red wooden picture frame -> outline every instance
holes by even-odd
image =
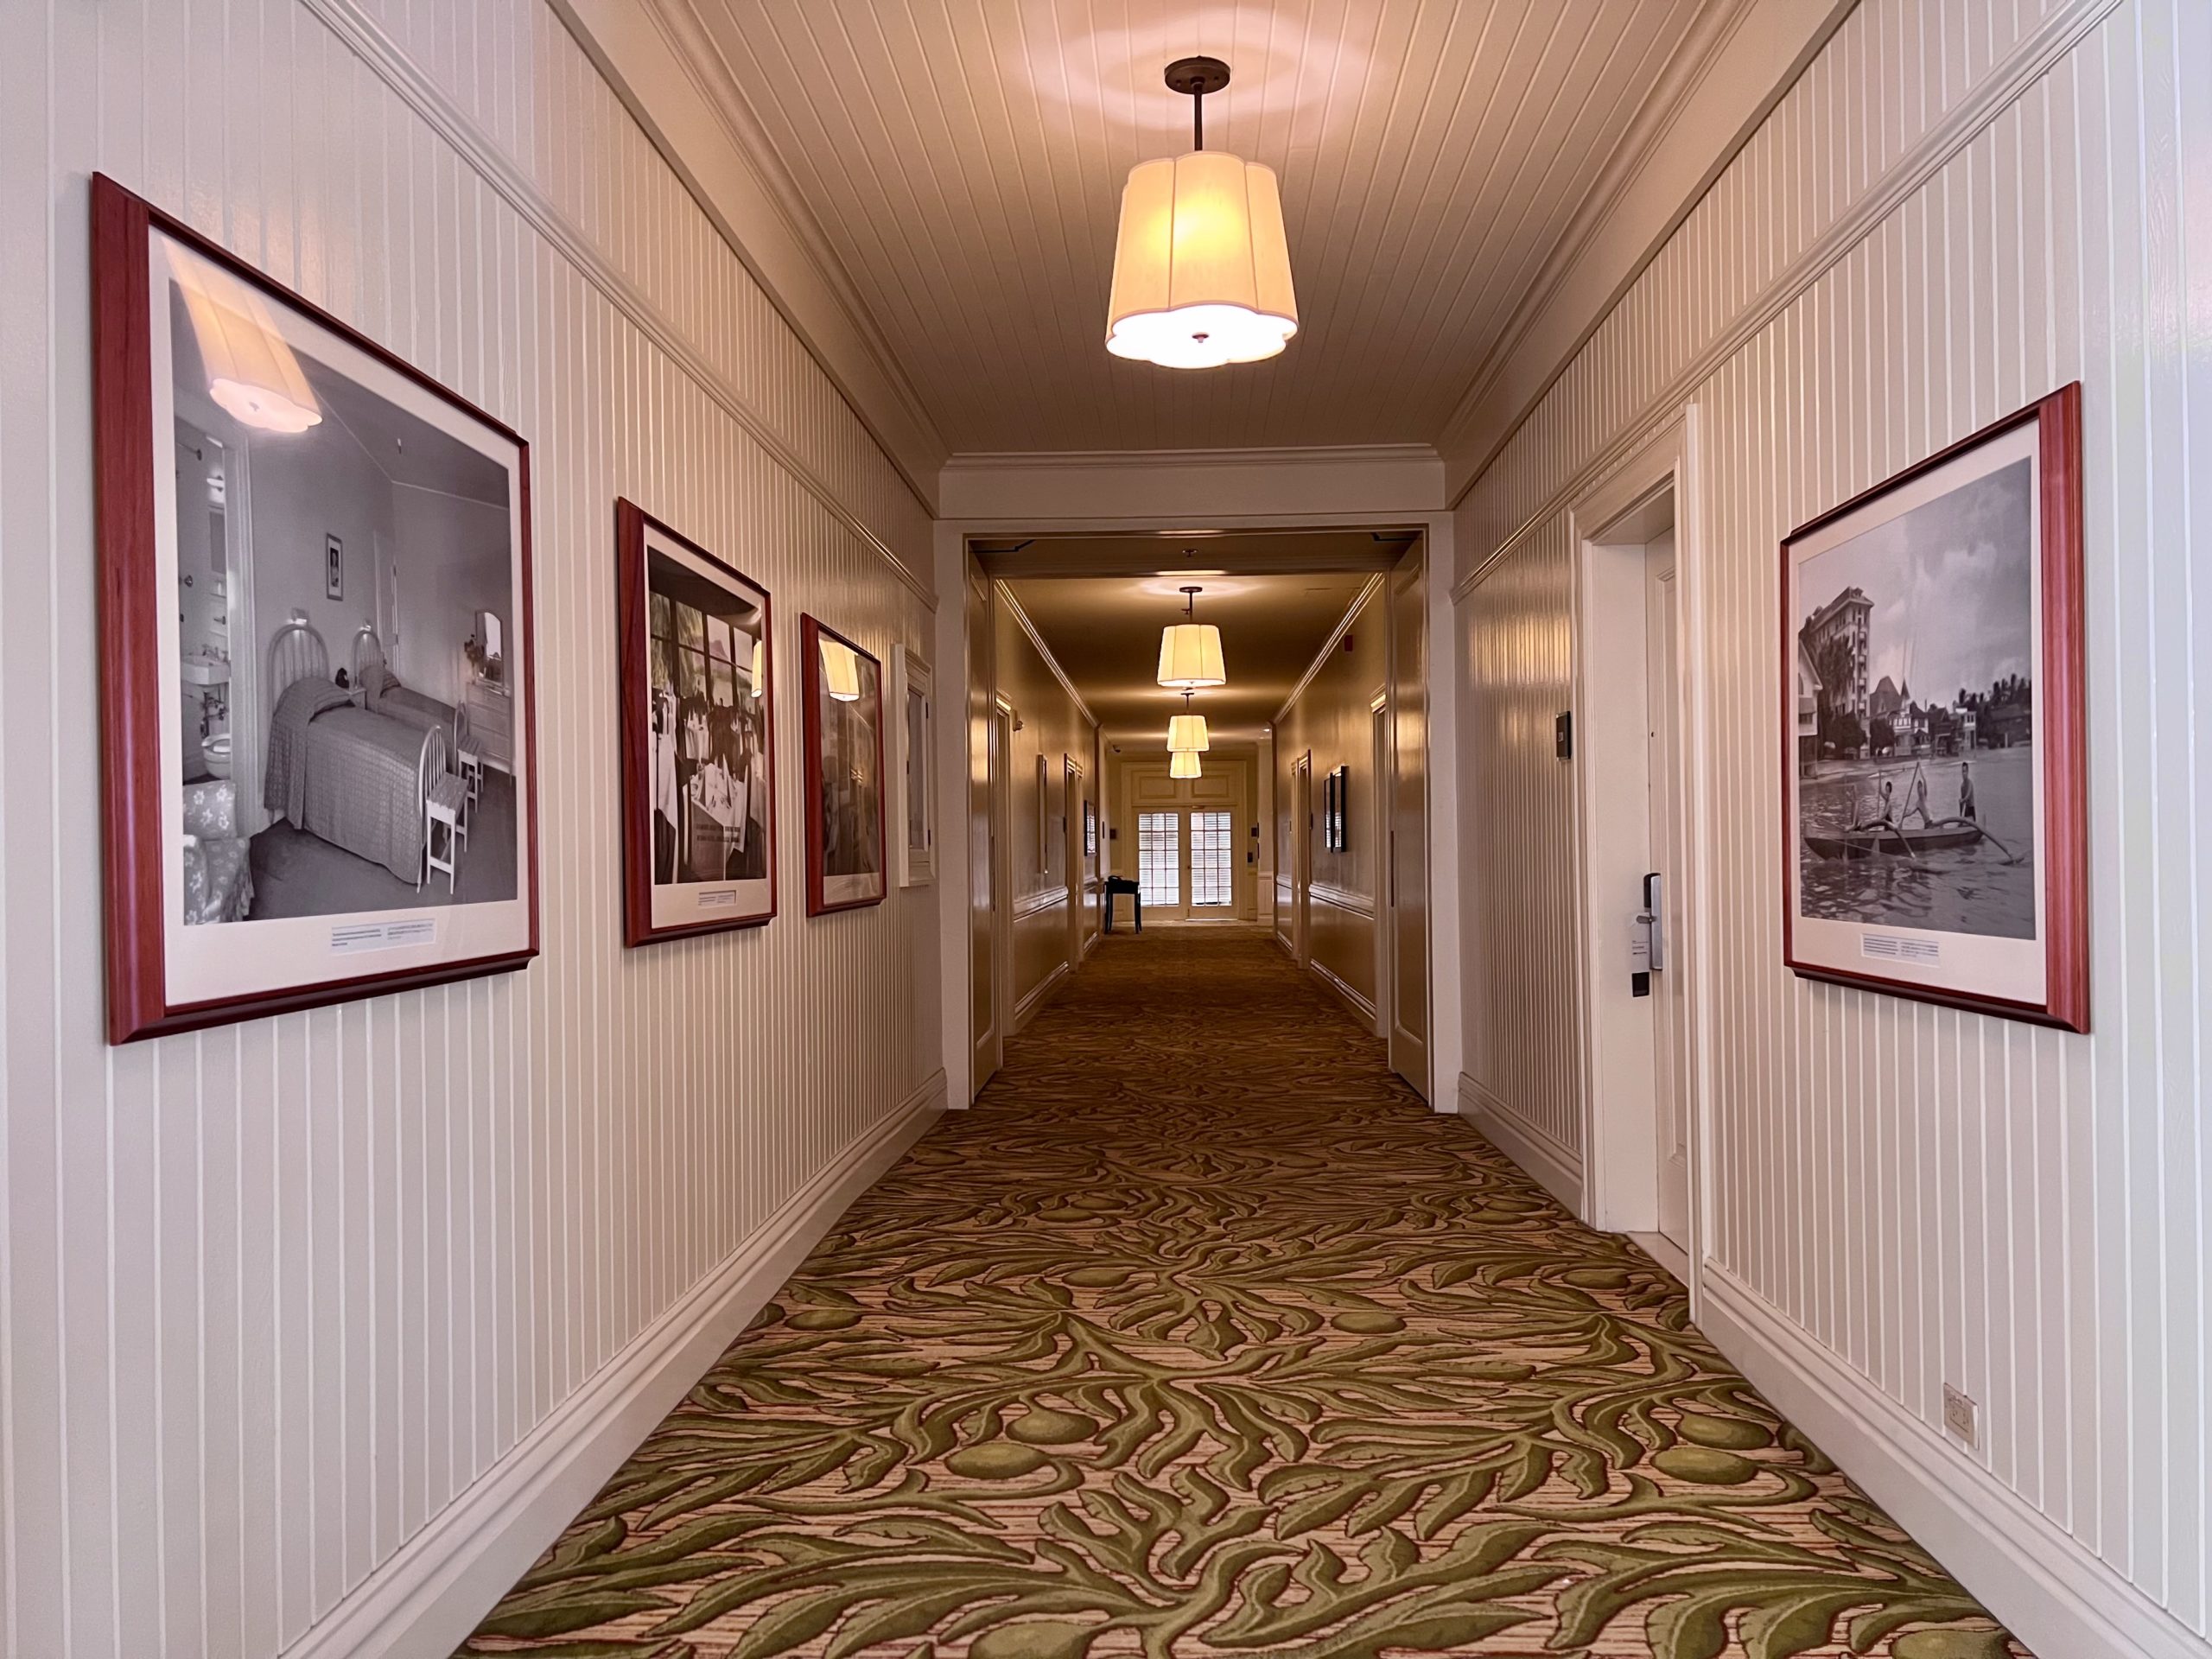
[[[804,735],[804,750],[807,848],[808,914],[811,917],[884,903],[889,886],[885,835],[886,794],[883,755],[883,672],[880,659],[809,614],[802,613],[802,666]],[[820,644],[825,639],[836,641],[874,667],[876,801],[875,824],[878,890],[873,896],[832,901],[824,896],[824,854],[822,805],[823,736],[820,710],[823,659]]]
[[[776,915],[775,735],[772,609],[766,588],[625,498],[616,501],[617,587],[626,945],[632,947],[664,940],[765,925]],[[647,537],[649,530],[760,594],[764,680],[760,693],[763,749],[769,800],[765,820],[766,909],[694,922],[654,925],[651,755],[650,591]]]
[[[1917,1001],[2083,1033],[2089,1029],[2088,847],[2083,596],[2083,526],[2081,386],[2069,384],[1893,475],[1794,530],[1780,544],[1782,939],[1784,963],[1800,977],[1883,992]],[[1794,544],[1935,469],[2028,423],[2037,423],[2042,636],[2033,707],[2043,786],[2044,845],[2036,875],[2044,887],[2044,996],[2039,1002],[2015,1000],[1806,962],[1796,953],[1797,853],[1791,836],[1793,792],[1797,766],[1795,660],[1797,634],[1793,602]]]
[[[529,445],[512,429],[311,302],[287,289],[103,174],[91,179],[95,515],[99,626],[104,639],[100,689],[109,1041],[117,1043],[516,969],[539,954],[539,925],[534,647]],[[156,230],[319,326],[514,446],[517,452],[515,515],[520,554],[518,630],[525,677],[518,715],[530,781],[517,795],[524,817],[527,942],[520,948],[430,965],[328,978],[245,995],[175,1004],[168,1001],[161,745],[168,711],[159,680],[160,633],[170,602],[155,592],[158,572],[149,260]]]

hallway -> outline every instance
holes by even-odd
[[[1179,930],[1109,938],[1019,1039],[973,1111],[949,1116],[849,1214],[748,1331],[480,1628],[467,1653],[905,1656],[1449,1652],[1989,1659],[2019,1653],[1955,1583],[1773,1414],[1687,1322],[1680,1290],[1629,1243],[1577,1226],[1459,1118],[1433,1115],[1384,1068],[1381,1046],[1264,938]]]

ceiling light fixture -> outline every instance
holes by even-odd
[[[1218,626],[1194,621],[1195,597],[1204,590],[1197,586],[1185,586],[1181,590],[1186,596],[1186,620],[1164,628],[1156,682],[1170,689],[1186,691],[1222,686],[1227,681]]]
[[[1170,755],[1169,776],[1175,779],[1194,779],[1202,776],[1201,765],[1198,753],[1193,751],[1179,751]]]
[[[1173,368],[1205,368],[1262,359],[1281,353],[1299,326],[1276,175],[1271,168],[1223,151],[1204,151],[1203,99],[1230,83],[1230,67],[1217,58],[1192,57],[1168,65],[1164,76],[1170,89],[1193,99],[1193,151],[1184,156],[1141,162],[1130,171],[1122,196],[1109,305],[1108,350],[1114,354]]]
[[[1184,691],[1185,712],[1171,717],[1166,746],[1171,753],[1185,752],[1205,752],[1210,748],[1208,728],[1205,716],[1190,711],[1191,693]]]

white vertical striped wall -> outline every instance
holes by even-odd
[[[1564,696],[1571,646],[1566,507],[1639,437],[1689,401],[1700,409],[1704,660],[1690,662],[1711,766],[1701,804],[1709,837],[1713,1052],[1711,1262],[1878,1391],[1933,1426],[1947,1379],[1981,1402],[1981,1459],[1993,1478],[2199,1639],[2212,1630],[2208,1275],[2212,1274],[2212,1139],[2204,1045],[2212,950],[2212,109],[2203,99],[2212,10],[2193,0],[1865,0],[1631,289],[1459,509],[1463,570],[1481,570],[1463,609],[1471,706],[1465,761],[1491,787],[1469,826],[1472,931],[1465,1014],[1478,1081],[1542,1128],[1578,1143],[1571,976],[1531,960],[1555,949],[1573,906],[1566,768],[1554,768],[1538,705]],[[2077,377],[2085,387],[2094,1034],[2081,1038],[1796,980],[1779,966],[1776,544],[1794,524],[1999,415]]]
[[[779,707],[779,916],[768,929],[627,952],[620,945],[612,511],[623,493],[735,561],[773,591],[782,685],[792,683],[800,612],[812,609],[874,650],[931,640],[927,589],[900,580],[887,553],[929,569],[929,518],[540,0],[391,5],[376,18],[346,0],[27,0],[7,7],[8,91],[0,110],[0,1648],[13,1656],[272,1656],[287,1648],[759,1227],[779,1204],[929,1084],[941,1065],[935,995],[917,999],[917,967],[937,955],[931,890],[817,922],[804,917],[798,700]],[[533,442],[543,955],[524,973],[107,1050],[102,1021],[86,178],[98,168],[181,215],[507,420]]]

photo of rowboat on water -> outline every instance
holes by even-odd
[[[2056,740],[2048,707],[2054,632],[2078,640],[2078,541],[2063,494],[2044,488],[2065,459],[2063,411],[2037,405],[1806,526],[1784,543],[1785,709],[1786,957],[1796,971],[2071,1023],[2053,1012],[2054,970],[2068,995],[2079,950],[2079,669],[2061,677]]]

